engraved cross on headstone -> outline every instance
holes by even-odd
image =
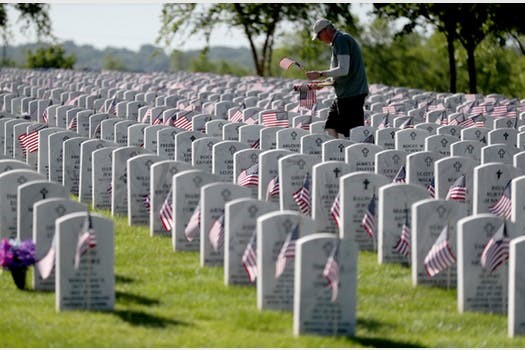
[[[498,152],[499,158],[500,156],[500,159],[504,158],[504,157],[506,153],[507,152],[503,149],[500,149]]]
[[[42,188],[40,192],[42,195],[42,199],[46,199],[46,195],[48,194],[48,190],[46,188]]]
[[[462,168],[462,164],[458,161],[456,161],[453,165],[454,169],[455,167],[456,172],[460,172],[461,168]]]
[[[363,181],[364,189],[365,190],[369,189],[368,188],[368,184],[369,186],[370,182],[368,179],[366,179]]]
[[[427,167],[430,167],[432,165],[433,161],[431,157],[426,157],[424,160]]]
[[[342,153],[345,148],[346,147],[342,144],[340,144],[337,146],[339,149],[340,153]]]
[[[497,179],[501,179],[500,178],[502,174],[502,173],[501,169],[498,169],[497,173],[496,171]]]
[[[224,202],[230,201],[231,195],[231,191],[228,189],[224,189],[221,193],[221,195],[223,199]]]
[[[250,218],[254,218],[257,212],[258,212],[258,208],[255,206],[254,205],[250,206],[247,210],[248,210],[248,215],[249,213]]]
[[[506,140],[507,140],[509,135],[506,131],[503,135],[505,139]]]
[[[233,146],[230,146],[229,150],[232,156],[237,150],[236,147],[232,145]]]
[[[370,152],[368,148],[363,148],[361,152],[362,152],[363,157],[367,158],[369,153]]]
[[[471,154],[473,153],[474,147],[472,145],[468,145],[466,148],[466,151]]]
[[[336,178],[340,177],[339,176],[339,173],[342,171],[338,168],[335,168],[333,171]]]

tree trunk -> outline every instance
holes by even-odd
[[[457,71],[455,61],[455,54],[454,39],[453,34],[450,33],[446,35],[449,66],[449,90],[452,94],[457,92]]]
[[[477,93],[477,81],[476,70],[475,57],[474,53],[475,51],[475,47],[474,45],[469,43],[469,45],[466,45],[467,57],[467,62],[469,81],[469,92],[473,94]]]

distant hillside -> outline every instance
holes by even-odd
[[[102,50],[97,49],[90,45],[77,46],[73,41],[67,41],[62,44],[67,55],[72,54],[76,56],[76,60],[75,69],[100,70],[103,66],[104,58],[108,55],[122,62],[126,70],[139,72],[170,71],[170,57],[161,49],[152,45],[142,45],[138,51],[133,51],[126,49],[109,47]],[[224,61],[230,64],[240,66],[248,70],[253,71],[254,67],[251,54],[248,48],[235,48],[216,46],[210,48],[208,54],[208,59],[212,62]],[[34,51],[38,46],[37,44],[25,44],[17,46],[8,46],[6,52],[7,58],[14,61],[18,67],[22,67],[26,65],[27,51],[30,49]],[[183,61],[188,63],[199,54],[199,50],[182,51]]]

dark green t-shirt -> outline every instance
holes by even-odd
[[[334,86],[337,97],[350,97],[364,94],[368,94],[368,86],[365,68],[360,46],[353,37],[346,33],[337,31],[332,42],[332,49],[331,68],[337,67],[338,65],[337,55],[350,55],[350,65],[348,75],[338,77],[334,78]]]

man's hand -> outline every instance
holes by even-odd
[[[320,78],[321,76],[320,72],[318,71],[309,71],[305,73],[307,78],[310,80],[314,80]]]

